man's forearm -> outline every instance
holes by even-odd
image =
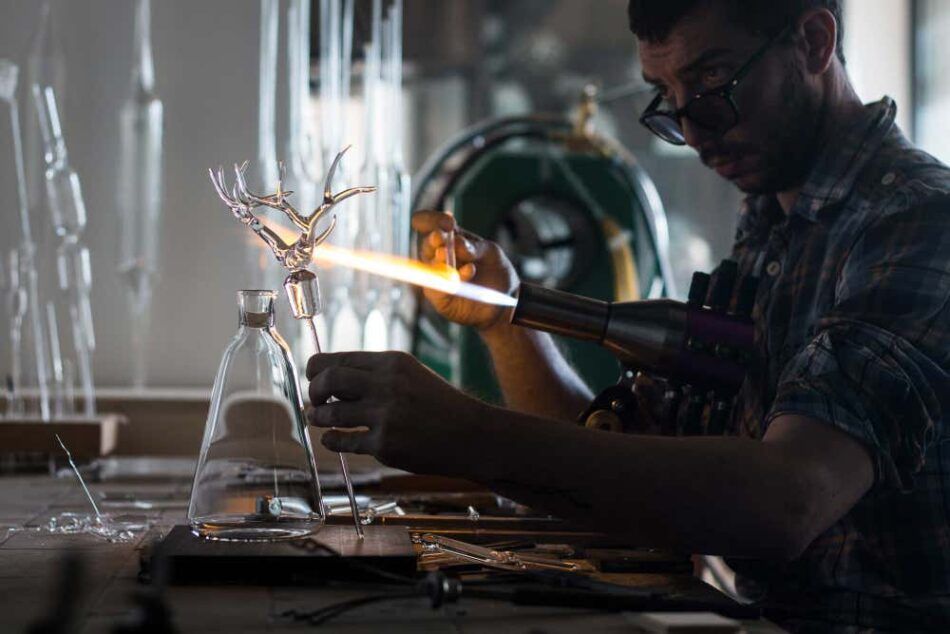
[[[495,370],[508,407],[521,412],[561,420],[574,420],[593,398],[591,392],[558,350],[552,338],[548,334],[505,324],[481,334],[490,352]]]
[[[633,544],[673,548],[688,552],[755,557],[784,558],[795,556],[815,519],[810,501],[816,481],[800,477],[801,470],[789,468],[789,459],[782,449],[756,440],[733,438],[668,438],[624,435],[589,430],[571,425],[560,425],[492,407],[454,460],[455,475],[480,482],[530,506],[607,531],[621,534]]]

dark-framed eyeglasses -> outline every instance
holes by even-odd
[[[787,27],[771,38],[756,51],[735,73],[729,80],[720,86],[697,94],[687,101],[684,106],[676,110],[659,110],[664,97],[658,93],[640,117],[640,123],[664,141],[681,146],[687,144],[682,126],[683,117],[687,118],[699,127],[721,135],[737,125],[739,118],[739,111],[733,95],[736,88],[771,47],[791,31],[791,27]]]

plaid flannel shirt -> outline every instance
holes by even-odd
[[[847,515],[815,540],[799,560],[782,565],[759,562],[734,562],[743,591],[758,593],[785,623],[807,631],[813,624],[819,629],[916,628],[914,618],[926,616],[950,621],[950,168],[910,145],[894,123],[896,108],[890,98],[866,107],[862,118],[830,144],[816,164],[790,214],[784,214],[773,196],[751,196],[743,203],[733,256],[740,264],[740,275],[758,275],[761,280],[754,312],[757,351],[732,419],[734,433],[760,438],[775,417],[789,413],[805,415],[842,430],[867,447],[875,460],[876,484]]]

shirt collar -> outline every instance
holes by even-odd
[[[880,101],[865,106],[863,113],[853,124],[844,128],[839,134],[833,135],[820,153],[803,187],[792,211],[814,222],[820,210],[843,200],[851,191],[861,171],[879,147],[893,127],[896,115],[896,103],[886,96]]]

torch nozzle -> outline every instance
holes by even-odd
[[[690,384],[736,387],[743,380],[743,360],[753,345],[753,328],[749,319],[677,301],[666,299],[612,303],[522,283],[511,319],[512,324],[577,339],[595,342],[612,352],[626,368],[651,373]]]
[[[600,343],[604,339],[610,315],[610,303],[556,290],[523,283],[519,288],[517,302],[510,321],[516,325],[545,331],[574,338],[593,341]]]

